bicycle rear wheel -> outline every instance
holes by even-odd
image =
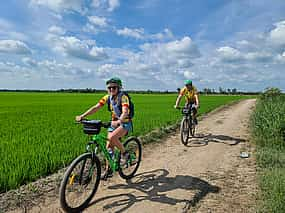
[[[120,176],[125,179],[129,179],[133,177],[135,174],[140,164],[141,160],[142,153],[142,149],[141,144],[138,138],[134,137],[131,137],[127,139],[124,144],[125,150],[130,154],[130,158],[125,165],[119,166],[119,171],[118,171]],[[119,156],[119,161],[118,161],[120,164],[120,157],[122,156]]]
[[[186,146],[188,142],[189,134],[189,122],[187,118],[183,118],[181,122],[180,128],[181,142]]]
[[[97,190],[100,181],[100,177],[101,171],[100,162],[96,155],[92,155],[91,153],[84,153],[75,159],[71,164],[65,173],[63,179],[61,183],[59,192],[60,200],[61,207],[67,212],[79,212],[86,208]]]

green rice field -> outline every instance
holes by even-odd
[[[0,185],[0,193],[18,187],[21,185],[57,171],[60,168],[67,166],[73,158],[85,151],[85,144],[87,137],[83,133],[80,125],[76,125],[74,121],[75,116],[80,114],[96,103],[105,94],[53,93],[30,93],[2,92],[0,95]],[[130,94],[135,105],[134,130],[133,134],[138,136],[143,135],[156,128],[169,125],[177,122],[181,117],[180,111],[173,108],[177,95],[175,94]],[[247,98],[244,96],[218,96],[200,96],[200,114],[210,111],[219,106],[242,98]],[[91,119],[99,119],[105,121],[109,120],[109,113],[105,107],[95,115],[88,117]]]

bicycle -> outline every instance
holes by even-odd
[[[195,134],[195,130],[196,126],[194,121],[193,110],[194,106],[195,105],[191,104],[187,107],[187,106],[182,108],[180,107],[176,108],[178,109],[182,109],[181,111],[183,115],[182,122],[181,120],[180,128],[181,142],[186,146],[187,146],[189,137],[189,132],[190,134],[193,138]]]
[[[104,167],[104,163],[108,162],[109,168],[114,172],[118,171],[120,176],[125,179],[129,179],[134,176],[140,164],[142,155],[142,149],[140,141],[137,137],[130,137],[123,143],[125,148],[129,153],[130,157],[124,165],[120,165],[121,155],[119,150],[115,148],[113,157],[110,155],[106,147],[107,139],[105,135],[99,134],[102,127],[107,129],[110,125],[110,122],[103,122],[99,120],[84,120],[79,123],[83,123],[83,132],[86,134],[91,136],[91,140],[86,144],[86,152],[74,159],[66,171],[61,182],[59,192],[61,208],[67,212],[79,212],[86,208],[98,189],[101,177],[101,167]],[[100,162],[99,156],[100,152],[103,159]]]

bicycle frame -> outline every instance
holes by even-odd
[[[105,158],[106,159],[108,160],[110,168],[111,168],[114,173],[117,169],[118,171],[118,164],[119,150],[115,149],[114,152],[114,158],[111,158],[111,157],[106,147],[107,138],[106,136],[101,134],[97,134],[92,136],[92,140],[87,144],[86,150],[95,154],[97,151],[99,146],[99,150],[102,151]],[[91,151],[90,146],[90,144],[95,144],[96,148],[95,146],[94,151]]]
[[[185,114],[187,113],[183,113],[183,107],[182,109],[182,113],[184,118],[186,118],[190,120],[192,120],[193,116],[192,114],[193,112],[193,105],[192,104],[188,107],[189,109],[189,113]]]

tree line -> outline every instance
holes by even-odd
[[[16,90],[8,89],[0,89],[0,92],[44,92],[48,93],[52,92],[57,93],[104,93],[107,91],[102,89],[89,88],[79,89],[74,89],[70,88],[68,89],[48,90],[27,89],[14,89]],[[199,90],[199,94],[213,94],[238,95],[246,94],[253,95],[262,93],[260,92],[245,92],[239,91],[235,88],[225,88],[219,87],[218,91],[212,88],[203,88],[200,92]],[[178,89],[175,91],[166,90],[162,91],[152,90],[125,90],[130,93],[143,94],[173,94],[178,93],[180,92],[180,88],[176,88]]]

